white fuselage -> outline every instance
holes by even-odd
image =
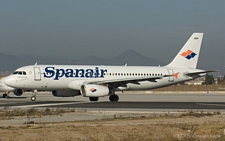
[[[6,77],[1,77],[0,80],[0,92],[5,92],[6,93],[14,91],[15,88],[10,87],[5,84],[4,81]]]
[[[119,80],[123,81],[127,79],[133,79],[134,81],[130,81],[119,86],[120,87],[115,87],[115,90],[143,90],[157,88],[175,84],[181,82],[191,80],[201,76],[200,75],[190,76],[184,75],[188,72],[202,71],[197,69],[188,69],[164,67],[153,67],[145,66],[147,67],[131,66],[90,66],[68,65],[32,65],[19,68],[14,72],[20,72],[8,76],[6,84],[9,86],[26,90],[49,90],[72,89],[70,88],[80,90],[81,85],[85,83],[94,82],[108,81],[113,80],[117,80],[117,85]],[[141,81],[136,81],[137,78],[145,78],[157,77],[161,77],[160,79],[156,79]],[[163,76],[167,75],[167,77]]]

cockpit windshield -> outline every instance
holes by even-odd
[[[26,75],[26,72],[24,71],[16,71],[12,74],[14,75],[18,74],[19,75]]]

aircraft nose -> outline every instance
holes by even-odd
[[[13,82],[15,82],[15,79],[12,77],[9,76],[5,78],[4,83],[8,86],[13,87]]]

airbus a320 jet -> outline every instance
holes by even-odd
[[[99,97],[109,96],[109,100],[112,102],[117,102],[119,99],[118,95],[115,94],[115,91],[133,90],[148,90],[167,86],[172,85],[186,81],[192,80],[199,77],[204,76],[208,72],[212,72],[207,70],[196,69],[197,64],[199,56],[201,44],[202,43],[203,33],[193,33],[192,35],[175,57],[172,62],[167,65],[162,67],[158,66],[108,66],[86,65],[35,65],[25,66],[17,69],[12,75],[8,76],[5,80],[5,84],[16,89],[15,91],[22,92],[20,91],[32,90],[33,94],[31,98],[32,102],[36,100],[36,95],[37,91],[41,90],[52,91],[52,94],[57,97],[72,97],[81,95],[85,97],[89,97],[90,101],[98,101]]]

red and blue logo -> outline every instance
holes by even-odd
[[[98,90],[94,88],[91,88],[90,91],[94,93],[95,92]]]
[[[189,60],[192,58],[193,58],[198,54],[195,53],[191,50],[187,50],[187,51],[182,53],[181,56],[182,56]]]

